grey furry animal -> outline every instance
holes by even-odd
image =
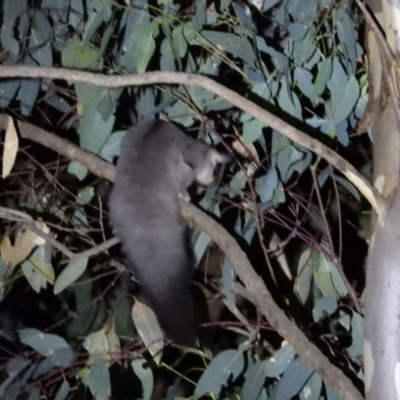
[[[133,271],[167,335],[180,345],[194,346],[196,337],[193,321],[192,302],[190,292],[190,282],[192,267],[185,240],[184,225],[178,210],[178,196],[188,199],[187,188],[195,181],[206,186],[213,182],[216,164],[228,162],[230,157],[186,135],[172,123],[155,120],[140,123],[128,131],[121,145],[121,152],[117,167],[116,180],[109,201],[111,223],[122,242],[122,248],[130,267]]]

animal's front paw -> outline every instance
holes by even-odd
[[[189,193],[186,191],[182,192],[184,193],[179,192],[178,195],[178,197],[188,202],[192,201],[191,200]]]

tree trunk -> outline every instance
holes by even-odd
[[[382,45],[377,42],[374,31],[368,28],[366,36],[369,64],[370,100],[372,104],[372,129],[374,149],[374,185],[387,200],[387,208],[381,219],[374,222],[375,231],[372,235],[367,265],[367,279],[365,297],[365,325],[364,342],[365,388],[367,400],[383,399],[387,400],[398,399],[400,394],[400,272],[400,194],[398,190],[400,150],[399,131],[399,123],[395,107],[398,107],[398,98],[393,99],[387,80],[388,72],[382,65]],[[397,23],[394,19],[398,15],[398,9],[386,2],[371,0],[367,2],[384,31],[389,45],[394,53],[399,51],[394,44],[399,42]],[[395,76],[393,63],[387,63],[391,76]]]

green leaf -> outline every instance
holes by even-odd
[[[348,290],[346,285],[339,271],[337,266],[333,263],[332,262],[328,262],[328,266],[332,276],[332,281],[334,286],[340,297],[344,297],[348,295]]]
[[[301,391],[299,396],[299,400],[319,400],[320,398],[321,391],[322,387],[322,380],[320,376],[315,372],[314,372],[308,380],[307,382]]]
[[[314,371],[303,362],[300,358],[297,358],[291,362],[287,368],[279,384],[276,399],[279,400],[284,400],[289,399],[298,394]]]
[[[275,190],[278,186],[279,181],[278,176],[276,169],[272,167],[265,175],[257,179],[256,180],[255,190],[260,197],[262,202],[264,203],[271,200]]]
[[[317,301],[313,309],[313,317],[316,322],[325,317],[334,313],[337,309],[338,305],[336,299],[332,297],[326,296],[324,296]]]
[[[73,225],[77,228],[88,228],[89,226],[86,214],[83,208],[76,208],[72,218],[72,221]]]
[[[233,190],[232,197],[236,196],[238,194],[239,190],[243,188],[247,182],[247,176],[245,172],[241,168],[232,178],[229,184],[229,187]]]
[[[222,388],[230,379],[234,380],[242,373],[244,366],[244,358],[242,353],[236,350],[227,350],[218,354],[211,362],[201,377],[196,387],[194,394],[195,399],[198,399],[207,393],[214,394],[217,398]]]
[[[88,351],[91,360],[101,359],[106,360],[110,360],[120,355],[120,342],[118,337],[115,332],[114,324],[108,320],[101,330],[93,332],[86,337],[83,343],[83,347]]]
[[[303,158],[304,160],[305,155],[302,151],[298,150],[294,145],[290,144],[281,149],[277,155],[277,167],[280,173],[280,177],[284,183],[287,183],[297,169],[298,165],[303,163]]]
[[[82,345],[86,349],[93,360],[97,357],[101,357],[107,355],[109,348],[109,343],[105,332],[102,328],[102,330],[95,332],[93,332],[86,337]]]
[[[39,293],[41,288],[45,289],[47,286],[47,282],[53,284],[55,279],[55,275],[54,270],[51,264],[46,261],[45,246],[38,246],[28,260],[24,261],[21,265],[21,268],[26,278],[34,290]]]
[[[102,55],[97,47],[90,43],[86,43],[80,40],[76,34],[68,41],[66,46],[61,55],[62,62],[64,67],[92,70],[98,71],[102,70],[103,66],[103,60]]]
[[[126,57],[130,62],[130,68],[132,68],[138,73],[142,73],[146,71],[148,64],[154,53],[156,46],[154,38],[158,33],[158,24],[147,24],[141,24],[131,27],[129,33],[129,47],[126,51]],[[124,39],[127,40],[128,36]]]
[[[352,68],[352,72],[355,73],[357,65],[357,53],[356,49],[357,39],[354,22],[351,18],[347,11],[346,12],[343,8],[339,8],[335,19],[337,26],[337,31],[340,42],[343,47],[343,51],[346,55],[351,63]]]
[[[103,120],[103,117],[94,106],[87,105],[85,107],[83,116],[79,124],[78,131],[80,138],[80,143],[83,148],[94,153],[98,154],[104,145],[111,133],[115,122],[115,116],[111,115],[107,120]]]
[[[351,76],[348,81],[345,87],[342,87],[341,94],[340,98],[335,98],[336,105],[336,109],[332,121],[334,125],[338,125],[348,117],[353,110],[357,102],[360,95],[360,90],[358,82],[354,76]]]
[[[153,311],[148,307],[144,303],[140,302],[136,299],[134,304],[132,308],[132,318],[136,328],[146,346],[153,357],[157,363],[160,361],[162,353],[163,345],[163,335],[160,327],[156,317]]]
[[[147,365],[147,367],[144,367],[144,364],[147,364],[146,360],[142,358],[138,358],[135,360],[131,361],[131,365],[133,370],[135,374],[139,379],[142,385],[142,393],[141,400],[149,400],[152,394],[154,386],[154,381],[153,374],[151,368]]]
[[[44,356],[50,356],[60,350],[68,349],[72,351],[68,343],[64,339],[57,335],[44,333],[36,329],[32,328],[27,328],[19,331],[19,333],[21,342],[33,348],[35,351]]]
[[[196,5],[196,10],[195,14],[192,18],[194,29],[198,32],[200,32],[205,24],[206,24],[207,18],[207,12],[206,8],[207,4],[206,0],[197,0],[195,1]]]
[[[84,32],[82,36],[82,41],[86,44],[90,42],[92,38],[93,35],[100,26],[102,24],[103,20],[101,13],[96,10],[92,8],[91,9],[88,19],[87,20],[84,27]]]
[[[69,394],[70,386],[68,382],[69,381],[64,380],[64,381],[58,390],[55,396],[54,400],[65,400]]]
[[[199,234],[197,237],[193,247],[193,252],[198,264],[202,258],[211,241],[211,237],[202,231],[201,230]]]
[[[196,36],[196,42],[200,44],[214,52],[216,46],[221,51],[227,52],[241,59],[251,66],[254,66],[256,60],[256,56],[249,39],[231,33],[206,30]]]
[[[323,93],[329,80],[331,79],[333,67],[332,60],[330,57],[328,57],[318,64],[318,70],[314,85],[312,94],[310,99],[314,101]]]
[[[108,400],[111,396],[111,387],[110,376],[109,371],[107,365],[103,362],[97,362],[90,368],[90,372],[86,382],[92,394],[96,400]]]
[[[184,25],[180,24],[173,30],[172,35],[172,41],[174,49],[175,54],[180,58],[182,58],[186,55],[188,47],[188,45],[186,40],[183,34],[183,26]]]
[[[85,272],[87,265],[88,261],[88,257],[77,257],[72,259],[70,263],[64,269],[59,276],[56,281],[54,287],[54,294],[58,294],[68,287],[73,283]]]
[[[39,93],[40,87],[39,82],[28,80],[23,80],[21,83],[19,92],[18,97],[21,102],[21,112],[25,117],[31,114],[34,105],[37,99]],[[25,65],[36,66],[36,63],[30,58],[25,59]]]
[[[254,118],[243,123],[243,142],[245,146],[246,146],[257,141],[263,133],[262,130],[266,125],[265,123],[257,119]]]
[[[298,96],[292,90],[287,83],[284,77],[281,82],[281,88],[279,92],[278,101],[281,108],[283,110],[290,115],[299,120],[302,121],[302,108]]]
[[[261,391],[264,385],[266,378],[265,372],[265,368],[267,363],[263,361],[259,361],[251,365],[245,373],[244,378],[245,376],[245,382],[242,389],[241,394],[241,398],[248,400],[258,400]]]
[[[310,71],[307,70],[303,68],[297,67],[294,72],[294,76],[297,82],[297,84],[302,93],[309,98],[312,96],[313,88],[313,76]]]
[[[94,187],[90,186],[84,188],[79,190],[77,197],[77,203],[81,205],[88,204],[93,198],[95,193],[94,192]]]
[[[360,195],[358,191],[351,182],[348,181],[348,180],[334,174],[333,177],[337,182],[338,182],[345,188],[359,201],[361,201]]]
[[[279,377],[287,368],[291,361],[295,357],[296,353],[292,346],[286,342],[271,358],[267,363],[265,367],[265,377],[275,378]]]
[[[351,322],[352,345],[348,350],[357,357],[361,357],[364,353],[364,342],[363,338],[364,330],[364,321],[363,317],[359,314],[353,311],[353,316]]]
[[[69,164],[67,171],[71,174],[74,175],[81,181],[86,178],[87,174],[88,174],[88,170],[86,167],[75,161],[71,161]]]
[[[334,287],[332,280],[332,276],[330,272],[324,271],[314,271],[314,280],[316,285],[325,297],[326,296],[330,296],[337,299],[340,298],[335,288]]]
[[[7,107],[12,100],[14,99],[16,94],[20,87],[21,81],[22,80],[4,80],[0,82],[0,94],[1,92],[0,101],[0,106],[3,107]]]
[[[100,156],[109,162],[113,162],[114,158],[115,157],[120,155],[121,140],[125,137],[126,131],[116,131],[111,134],[107,139],[102,149],[101,148]]]
[[[305,304],[310,294],[311,284],[313,273],[310,256],[312,252],[308,246],[307,249],[302,252],[299,259],[298,264],[297,271],[298,275],[296,280],[295,289],[302,304]]]

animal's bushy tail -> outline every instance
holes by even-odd
[[[155,241],[143,240],[140,246],[134,246],[129,249],[125,249],[129,261],[133,264],[135,275],[139,280],[141,287],[156,315],[161,326],[165,331],[168,337],[178,344],[186,346],[195,346],[196,336],[193,320],[193,307],[190,287],[190,283],[192,270],[187,252],[184,243],[175,243],[170,237],[168,242],[163,245],[164,240]]]
[[[185,346],[194,347],[196,342],[196,336],[193,323],[193,318],[192,301],[190,291],[190,277],[184,281],[183,277],[179,276],[177,281],[157,287],[153,285],[151,288],[143,288],[155,312],[161,326],[165,331],[168,337],[178,344]]]

